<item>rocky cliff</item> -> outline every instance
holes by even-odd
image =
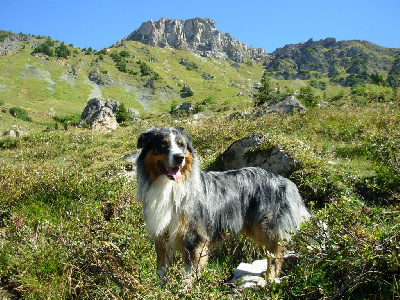
[[[140,42],[154,46],[163,47],[183,48],[203,56],[224,59],[229,59],[238,62],[244,62],[246,57],[257,60],[266,56],[265,50],[261,48],[252,48],[241,42],[236,40],[228,33],[222,33],[216,29],[214,20],[208,19],[197,18],[186,20],[174,20],[161,18],[159,21],[152,21],[144,22],[139,29],[136,30],[122,40],[122,42],[131,40]]]

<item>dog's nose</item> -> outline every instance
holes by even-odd
[[[173,157],[174,161],[176,164],[180,164],[182,163],[184,159],[184,155],[181,153],[177,153],[179,154],[174,154]]]

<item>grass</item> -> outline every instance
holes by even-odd
[[[39,299],[46,298],[134,299],[145,298],[286,298],[307,294],[311,297],[322,297],[321,291],[332,297],[340,291],[347,297],[359,295],[384,295],[399,296],[398,263],[399,246],[396,240],[399,192],[398,186],[399,174],[391,165],[398,157],[400,113],[392,104],[377,103],[362,107],[333,107],[312,109],[305,113],[286,116],[270,115],[252,120],[236,119],[228,122],[224,115],[215,116],[193,123],[165,116],[130,123],[112,133],[98,133],[83,129],[72,129],[68,131],[32,134],[22,139],[13,148],[1,148],[0,200],[0,225],[3,233],[0,239],[0,276],[4,292],[10,295]],[[257,132],[267,136],[269,141],[256,151],[262,151],[271,144],[278,144],[302,163],[291,177],[298,185],[307,204],[322,221],[348,222],[340,211],[344,210],[350,219],[362,209],[373,212],[373,218],[367,215],[358,221],[356,228],[371,242],[380,240],[384,251],[392,251],[391,255],[383,257],[359,248],[355,249],[360,258],[348,258],[355,269],[362,268],[362,262],[371,260],[378,263],[373,277],[365,277],[380,286],[378,290],[363,294],[361,288],[344,289],[348,282],[337,282],[337,276],[351,276],[355,281],[358,275],[345,268],[345,261],[333,252],[317,252],[321,255],[330,255],[339,273],[327,273],[325,265],[310,262],[308,257],[312,257],[300,236],[293,247],[301,253],[299,264],[285,274],[283,284],[255,290],[235,291],[227,283],[230,274],[241,260],[249,261],[261,255],[253,244],[242,238],[227,243],[213,255],[209,266],[195,282],[190,290],[184,290],[182,285],[183,275],[179,266],[173,267],[165,287],[161,289],[157,283],[155,251],[147,235],[141,212],[141,205],[134,200],[135,184],[115,175],[126,168],[120,158],[134,150],[138,135],[148,127],[160,125],[184,126],[193,137],[194,144],[200,156],[203,168],[209,169],[218,168],[217,158],[233,141]],[[355,199],[357,205],[335,209],[335,204],[343,199]],[[334,225],[331,234],[334,243],[338,237],[343,237],[342,231],[337,231]],[[385,158],[383,149],[391,149],[395,146],[392,160]],[[319,224],[311,223],[307,230],[316,232]],[[393,265],[390,271],[384,268],[391,260]],[[378,232],[373,224],[385,225]]]
[[[366,90],[367,95],[353,95],[348,89],[328,84],[325,91],[314,89],[328,105],[289,115],[267,115],[257,118],[242,117],[226,118],[233,112],[253,109],[252,87],[261,77],[262,63],[239,64],[191,55],[181,50],[153,48],[136,42],[128,42],[125,46],[110,51],[129,51],[127,68],[139,73],[135,75],[118,71],[112,58],[107,53],[101,61],[97,55],[80,52],[69,57],[64,67],[54,58],[45,59],[32,57],[28,45],[0,59],[0,130],[5,131],[15,125],[30,133],[22,138],[0,137],[0,297],[35,299],[101,299],[206,298],[210,299],[353,298],[395,298],[400,296],[399,234],[400,126],[399,99],[394,95],[379,102]],[[191,289],[185,289],[182,283],[184,275],[180,266],[173,266],[164,289],[158,286],[155,250],[147,235],[140,204],[134,200],[136,182],[121,176],[130,166],[120,158],[134,151],[139,134],[154,125],[183,126],[192,136],[203,169],[219,170],[219,155],[236,140],[257,133],[267,137],[264,143],[246,154],[266,153],[274,145],[278,145],[299,162],[290,177],[298,186],[306,204],[314,216],[288,246],[299,253],[298,263],[284,273],[281,285],[270,285],[263,289],[237,291],[227,283],[234,268],[242,261],[249,262],[262,256],[258,248],[244,237],[225,242],[213,253],[208,267],[195,279]],[[93,68],[98,68],[113,80],[112,84],[100,86],[103,97],[116,100],[141,112],[143,121],[127,122],[111,134],[70,127],[68,131],[53,130],[55,121],[49,114],[50,107],[55,108],[57,116],[80,115],[93,88],[86,77]],[[168,114],[172,100],[178,104],[184,101],[199,103],[212,99],[204,108],[208,117],[195,121],[190,118],[173,118]],[[143,61],[161,77],[153,82],[155,88],[144,88],[151,77],[140,75],[138,60]],[[272,80],[283,90],[297,91],[310,81],[293,80]],[[9,111],[11,107],[20,107],[28,112],[33,122],[28,122],[12,117]],[[194,88],[194,96],[180,100],[179,93],[185,83]],[[190,71],[179,63],[182,58],[199,66]],[[215,79],[203,79],[203,73],[214,75]],[[76,73],[63,78],[73,66]],[[39,79],[31,72],[40,72]],[[149,98],[140,99],[140,94]]]

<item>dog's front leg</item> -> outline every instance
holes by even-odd
[[[193,275],[198,276],[199,271],[205,266],[207,265],[209,254],[209,243],[208,239],[204,236],[196,232],[191,232],[186,236],[185,245],[185,256],[184,254],[185,262],[185,270],[189,275],[190,278]]]
[[[158,274],[161,280],[160,284],[162,287],[165,282],[166,275],[167,271],[167,258],[165,246],[165,242],[161,239],[156,239],[155,242],[155,248],[157,256],[157,266]]]

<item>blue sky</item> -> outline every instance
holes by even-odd
[[[63,0],[12,0],[4,1],[0,5],[0,29],[15,32],[46,36],[83,48],[101,49],[110,45],[126,36],[147,20],[158,20],[162,17],[172,19],[188,19],[196,17],[213,18],[216,23],[216,28],[224,33],[228,32],[236,39],[256,48],[260,47],[270,52],[287,44],[298,43],[312,38],[316,40],[333,37],[340,41],[353,39],[366,40],[385,47],[400,48],[400,26],[399,22],[400,0],[308,0],[288,0],[284,1],[254,0],[239,1],[195,0],[178,1],[122,0]]]

